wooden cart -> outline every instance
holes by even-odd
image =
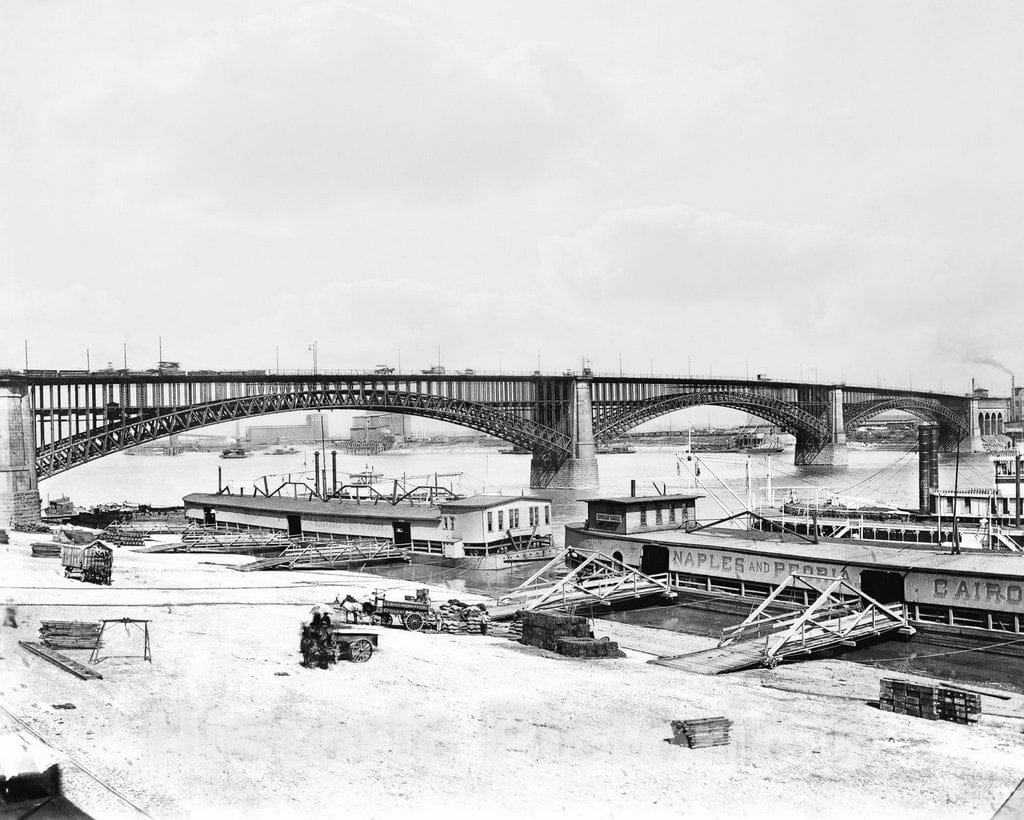
[[[112,568],[113,549],[102,541],[98,541],[82,546],[71,544],[61,544],[61,561],[66,577],[75,577],[87,582],[110,585]]]
[[[323,668],[342,659],[357,663],[364,663],[370,659],[378,645],[378,635],[373,632],[354,631],[346,624],[333,624],[326,628],[326,636],[311,625],[304,625],[300,642],[300,651],[303,656],[303,665],[308,667],[317,666]]]

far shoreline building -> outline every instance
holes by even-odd
[[[294,425],[265,425],[251,426],[246,430],[245,437],[246,442],[251,445],[267,445],[313,443],[319,442],[324,435],[330,436],[326,423],[321,414],[315,413],[306,414],[305,424]]]

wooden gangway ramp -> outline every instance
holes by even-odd
[[[236,567],[240,571],[321,569],[336,569],[354,566],[402,561],[407,559],[407,550],[397,546],[390,540],[370,539],[350,542],[312,541],[301,541],[288,546],[277,556],[267,557]]]
[[[888,635],[910,636],[914,632],[901,605],[884,605],[841,579],[827,579],[816,576],[793,574],[782,584],[740,624],[725,629],[717,647],[701,651],[653,659],[648,663],[703,674],[717,674],[760,666],[772,668],[782,661],[855,646],[860,642]],[[766,615],[767,610],[791,589],[809,589],[817,593],[817,597],[807,605],[780,615]]]
[[[600,607],[606,607],[651,596],[675,598],[676,594],[670,589],[667,574],[647,575],[621,562],[600,553],[576,549],[564,549],[517,588],[500,596],[489,609],[490,616],[495,619],[511,618],[519,610],[555,611],[572,612]]]

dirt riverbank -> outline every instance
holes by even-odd
[[[1024,697],[983,701],[986,713],[974,728],[883,713],[867,703],[877,697],[879,671],[832,659],[713,678],[646,665],[651,656],[710,646],[710,639],[599,620],[595,628],[628,648],[626,659],[588,662],[566,659],[496,637],[439,635],[380,628],[380,650],[367,664],[340,663],[326,672],[298,666],[298,624],[313,603],[386,586],[412,590],[416,585],[351,573],[236,573],[229,566],[249,559],[218,556],[140,554],[117,550],[112,588],[63,579],[57,559],[29,558],[28,537],[14,533],[11,546],[0,547],[0,600],[18,603],[20,627],[0,630],[0,700],[6,710],[145,811],[157,817],[462,816],[512,817],[763,816],[989,817],[1024,776]],[[81,681],[20,649],[16,640],[34,640],[40,619],[122,618],[151,618],[153,664],[134,658],[104,660],[101,681]],[[667,744],[672,719],[724,715],[734,720],[732,745],[695,751]],[[85,776],[69,778],[70,796],[103,817],[133,812]],[[141,651],[141,636],[117,627],[107,650]]]

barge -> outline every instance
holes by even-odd
[[[816,543],[789,535],[737,530],[707,529],[695,533],[697,492],[673,495],[590,499],[586,522],[565,525],[565,546],[600,553],[647,574],[667,573],[672,591],[734,603],[734,611],[745,611],[780,587],[793,573],[843,579],[880,602],[903,606],[911,623],[924,635],[950,645],[1006,645],[1009,653],[1019,655],[1024,645],[1024,557],[1019,553],[990,551],[956,554],[939,549],[905,548],[841,539],[823,539]],[[807,605],[806,592],[793,589],[786,592],[793,605]]]
[[[374,541],[399,547],[410,561],[470,569],[493,570],[509,569],[514,564],[548,560],[557,552],[552,544],[551,508],[549,499],[531,496],[481,495],[441,500],[434,504],[395,504],[344,499],[293,498],[196,493],[183,497],[187,522],[235,531],[253,531],[268,534],[283,534],[291,538],[341,542]]]

